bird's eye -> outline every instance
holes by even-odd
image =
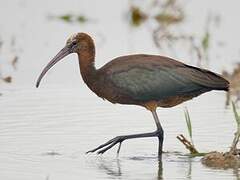
[[[78,44],[76,43],[78,42],[74,41],[72,42],[72,46],[74,46]]]

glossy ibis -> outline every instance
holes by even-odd
[[[114,138],[92,150],[91,150],[86,153],[98,151],[101,154],[108,150],[119,143],[118,153],[122,142],[127,139],[150,137],[158,137],[159,143],[158,154],[161,155],[164,136],[163,130],[158,118],[156,111],[156,107],[172,107],[208,91],[215,90],[223,90],[227,91],[229,87],[229,82],[220,76],[210,71],[191,66],[172,59],[167,57],[155,55],[138,54],[118,57],[114,59],[99,69],[96,69],[94,64],[95,60],[95,47],[94,42],[90,36],[84,33],[78,33],[71,36],[68,40],[64,48],[49,62],[40,75],[37,81],[36,87],[38,87],[42,78],[51,67],[66,56],[72,53],[77,53],[79,61],[81,74],[84,81],[90,89],[100,97],[109,101],[112,103],[127,104],[143,106],[152,113],[157,129],[158,130],[148,133],[136,134],[120,136]]]

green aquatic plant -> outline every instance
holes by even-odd
[[[205,52],[207,51],[209,47],[210,33],[207,31],[206,31],[202,39],[202,43],[201,41],[203,49]]]
[[[130,20],[132,25],[135,26],[139,26],[147,19],[147,15],[138,7],[132,6],[130,9]]]
[[[7,83],[11,83],[12,81],[12,76],[8,75],[7,76],[3,75],[2,65],[0,61],[0,83],[2,82]],[[16,70],[17,70],[17,65],[19,57],[16,54],[13,58],[13,59],[8,60],[8,64],[10,64],[13,69]],[[12,52],[15,53],[15,39],[14,35],[11,39],[10,47],[7,48],[11,50],[11,54]],[[0,38],[0,52],[1,54],[1,50],[3,45],[3,42]],[[2,95],[0,92],[0,96]]]
[[[202,156],[206,153],[199,153],[197,149],[195,147],[193,142],[192,129],[191,119],[188,111],[187,108],[185,108],[184,113],[185,118],[186,122],[189,135],[190,139],[190,141],[187,140],[187,138],[185,138],[182,134],[177,136],[177,139],[183,143],[188,150],[189,150],[192,157],[198,156]]]
[[[77,21],[80,23],[84,23],[88,20],[87,19],[85,16],[81,15],[78,15],[80,16],[77,16]]]
[[[237,129],[238,127],[237,131],[240,132],[240,116],[237,111],[236,106],[234,102],[232,102],[232,105],[235,119],[237,124]]]
[[[184,109],[184,114],[187,126],[189,135],[192,145],[194,145],[192,135],[192,126],[190,116],[187,108]]]
[[[230,152],[234,154],[236,154],[237,149],[237,145],[239,141],[240,135],[240,116],[237,111],[236,106],[234,102],[232,102],[232,106],[234,115],[236,122],[237,126],[237,130],[234,135],[234,137],[231,148],[230,147]]]
[[[224,152],[213,151],[205,155],[201,160],[202,163],[207,166],[217,168],[223,169],[234,168],[234,169],[237,168],[237,170],[240,166],[240,160],[239,158],[240,150],[236,148],[239,141],[240,135],[240,115],[238,114],[236,106],[234,102],[232,102],[232,107],[233,111],[237,126],[237,130],[234,134],[234,138],[231,146],[230,151],[226,152],[222,153]]]
[[[169,24],[175,24],[183,21],[184,17],[182,14],[178,15],[173,14],[169,13],[162,13],[162,12],[158,14],[155,17],[155,18],[159,23],[171,25]]]
[[[129,12],[129,16],[128,20],[130,25],[138,28],[142,26],[149,26],[149,22],[150,23],[154,22],[151,31],[153,42],[158,49],[166,51],[165,49],[172,51],[173,53],[178,52],[183,43],[187,47],[189,55],[192,56],[197,66],[208,66],[209,62],[209,53],[211,49],[212,45],[214,45],[216,41],[214,36],[212,36],[219,25],[221,20],[219,15],[210,13],[206,16],[205,21],[206,25],[198,31],[202,33],[199,35],[194,32],[195,31],[184,32],[180,29],[184,24],[185,20],[192,19],[187,17],[188,16],[186,5],[183,1],[171,0],[151,0],[141,2],[146,6],[140,6],[138,2],[138,4],[130,3]]]
[[[10,76],[6,76],[8,77],[1,77],[2,80],[7,83],[11,83],[12,81],[12,77]]]
[[[89,20],[86,16],[79,14],[81,15],[77,14],[79,15],[68,13],[61,15],[54,15],[48,16],[52,19],[55,19],[60,20],[66,23],[78,23],[82,24],[87,22]]]
[[[239,82],[240,76],[240,63],[237,63],[232,71],[232,72],[225,70],[222,72],[223,77],[227,79],[230,83],[230,90],[227,92],[226,97],[226,106],[229,106],[230,102],[230,99],[235,99],[234,102],[234,103],[238,104],[236,103],[240,102],[240,80]]]
[[[72,19],[73,15],[71,14],[66,14],[59,16],[59,20],[60,19],[64,21],[69,23],[73,21]]]

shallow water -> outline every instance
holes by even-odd
[[[62,48],[65,40],[71,33],[80,31],[89,32],[95,37],[97,48],[97,67],[101,66],[110,59],[119,55],[139,52],[153,54],[159,53],[152,43],[151,36],[144,36],[148,30],[143,28],[135,30],[128,26],[124,15],[128,6],[129,1],[87,1],[61,1],[61,5],[53,1],[30,1],[17,0],[4,2],[4,6],[0,7],[0,15],[1,39],[7,44],[3,46],[0,58],[3,62],[2,70],[4,74],[11,73],[14,79],[12,84],[1,84],[0,91],[3,94],[0,99],[0,179],[9,180],[53,180],[100,179],[238,179],[238,170],[218,170],[205,167],[200,163],[200,157],[190,158],[185,154],[189,153],[175,137],[180,134],[188,135],[182,107],[187,106],[191,115],[194,141],[198,149],[202,152],[206,152],[214,150],[227,151],[233,138],[233,134],[236,128],[232,110],[225,107],[225,92],[210,92],[174,108],[168,109],[158,109],[158,114],[165,131],[164,151],[169,151],[163,154],[162,163],[157,160],[157,138],[151,138],[130,140],[123,143],[119,157],[116,157],[116,147],[103,155],[90,154],[86,155],[85,152],[117,135],[149,132],[156,129],[151,114],[141,107],[131,106],[114,105],[95,96],[84,84],[79,78],[78,65],[74,55],[67,57],[65,61],[57,65],[47,76],[43,81],[39,89],[35,89],[34,85],[37,77],[43,67],[58,50]],[[197,3],[188,3],[187,8],[189,17],[200,21],[187,22],[186,26],[196,29],[202,25],[203,21],[202,12],[205,17],[207,12],[212,11],[223,14],[223,24],[215,36],[223,39],[227,45],[219,53],[220,58],[216,58],[216,48],[212,50],[210,66],[209,68],[219,72],[224,68],[230,68],[239,56],[239,43],[234,36],[239,32],[240,27],[234,19],[239,13],[237,8],[238,2],[233,0],[232,4],[215,1],[202,1]],[[49,20],[48,15],[70,12],[78,13],[79,11],[96,20],[83,25],[75,24],[70,25],[59,21]],[[17,72],[12,70],[4,59],[10,58],[14,52],[20,56]],[[9,50],[10,44],[8,43],[13,35],[16,39],[15,51]],[[179,53],[175,56],[180,59],[187,59],[184,53]],[[10,10],[19,14],[6,17]],[[235,28],[229,27],[230,19],[232,24]],[[209,7],[203,10],[199,7]],[[106,6],[111,7],[106,11]],[[215,7],[216,2],[220,5]]]
[[[170,152],[163,155],[162,164],[159,164],[157,157],[157,140],[154,138],[130,140],[123,143],[120,156],[116,158],[116,147],[105,154],[100,156],[93,154],[86,155],[85,152],[90,149],[117,135],[145,132],[149,132],[155,129],[153,120],[150,113],[141,107],[129,106],[113,105],[98,99],[89,92],[85,92],[81,89],[62,89],[56,88],[26,89],[14,89],[3,91],[4,95],[1,99],[0,105],[1,123],[0,134],[1,138],[0,142],[1,146],[0,153],[0,179],[48,179],[77,179],[81,178],[90,179],[165,179],[200,179],[203,177],[209,178],[226,179],[226,177],[234,179],[235,175],[232,170],[214,170],[203,166],[200,161],[200,158],[189,158],[185,149],[175,138],[180,133],[187,133],[182,107],[181,106],[171,109],[159,109],[158,113],[165,130],[165,135],[164,150]],[[232,138],[235,127],[231,110],[225,110],[224,106],[213,103],[224,104],[223,93],[210,93],[187,104],[191,113],[193,126],[194,140],[199,150],[205,152],[213,150],[227,150]],[[214,103],[207,102],[208,98],[212,98]],[[175,153],[172,151],[177,151],[182,153]],[[203,105],[208,103],[208,107]],[[204,107],[200,109],[195,107]]]

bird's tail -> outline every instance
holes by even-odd
[[[198,73],[190,72],[192,77],[195,81],[196,82],[201,85],[211,89],[214,90],[221,90],[228,91],[229,89],[229,81],[222,77],[222,76],[208,70],[195,67],[194,66],[195,72],[198,71]]]
[[[214,76],[216,77],[214,77],[216,80],[216,84],[214,84],[213,88],[216,90],[220,90],[229,91],[229,87],[230,85],[229,81],[224,78],[221,76],[214,73],[213,77]]]
[[[210,82],[207,84],[209,87],[214,89],[215,90],[221,90],[228,91],[229,89],[229,81],[224,78],[220,75],[207,70],[203,70],[205,71],[207,76],[208,76]]]

